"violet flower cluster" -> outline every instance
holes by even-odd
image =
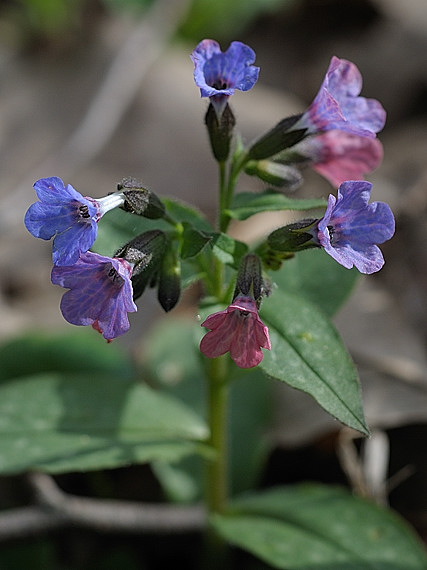
[[[104,198],[96,199],[84,197],[69,184],[65,186],[62,180],[56,176],[38,180],[34,185],[39,201],[30,206],[26,213],[24,222],[29,232],[36,237],[46,240],[53,239],[53,258],[52,283],[71,289],[64,295],[61,302],[61,311],[67,321],[76,325],[93,325],[108,341],[126,332],[130,326],[126,314],[137,310],[132,298],[131,265],[125,260],[103,257],[89,251],[96,239],[99,219],[108,211],[125,203],[123,192],[117,192]]]
[[[308,247],[319,247],[345,268],[356,267],[361,273],[370,274],[383,268],[384,258],[378,246],[391,238],[395,230],[394,217],[388,205],[381,202],[369,202],[373,185],[363,179],[380,164],[384,150],[376,135],[385,125],[386,113],[378,101],[361,96],[362,78],[357,66],[344,59],[332,57],[320,89],[307,109],[298,115],[286,117],[246,147],[241,140],[236,144],[235,119],[228,101],[237,89],[245,93],[257,83],[260,68],[254,65],[256,53],[245,44],[234,40],[224,53],[216,41],[207,38],[198,44],[191,55],[194,66],[194,80],[201,96],[209,101],[205,121],[214,157],[221,165],[223,174],[228,163],[231,175],[227,187],[222,180],[219,199],[220,206],[218,228],[206,229],[206,223],[191,225],[194,214],[175,220],[155,194],[151,196],[130,178],[115,192],[101,199],[85,197],[57,177],[41,179],[33,185],[39,200],[28,209],[24,223],[32,235],[53,242],[53,259],[52,282],[69,290],[62,297],[61,310],[65,320],[76,325],[90,325],[110,340],[125,333],[129,328],[128,314],[137,310],[134,299],[143,293],[147,286],[159,285],[159,299],[166,312],[179,300],[182,262],[192,256],[196,274],[204,274],[208,266],[217,266],[212,260],[206,264],[206,256],[215,255],[213,245],[221,234],[226,233],[230,219],[226,215],[231,206],[237,177],[243,171],[272,185],[284,192],[294,190],[302,183],[302,168],[309,166],[329,181],[337,190],[337,195],[330,194],[324,216],[319,219],[302,220],[274,230],[255,251],[242,256],[236,278],[236,288],[231,300],[218,295],[216,301],[227,307],[208,316],[201,325],[209,331],[201,339],[200,350],[207,358],[215,358],[228,353],[239,368],[252,368],[260,363],[266,350],[272,350],[268,330],[259,317],[258,311],[264,297],[270,294],[268,270],[279,268],[268,263],[273,251],[283,260]],[[153,218],[162,218],[173,227],[169,233],[153,228],[121,245],[111,258],[91,251],[97,236],[98,224],[105,213],[116,207],[135,214]],[[210,276],[208,272],[205,283],[208,289]]]

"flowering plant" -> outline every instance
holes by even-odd
[[[369,200],[373,186],[362,178],[380,164],[383,148],[375,136],[385,124],[385,111],[378,101],[361,96],[361,72],[351,62],[333,57],[317,96],[305,112],[284,119],[246,146],[238,135],[234,114],[229,103],[235,90],[247,91],[255,86],[260,69],[254,65],[255,51],[240,42],[233,42],[224,53],[216,41],[205,39],[193,50],[194,79],[202,97],[208,99],[205,122],[219,174],[217,219],[213,222],[190,206],[169,198],[160,198],[135,178],[124,178],[112,193],[101,199],[85,197],[56,177],[42,179],[34,184],[39,200],[28,209],[24,224],[34,236],[53,241],[52,283],[68,289],[61,301],[62,316],[72,325],[90,325],[110,341],[126,333],[136,316],[138,299],[150,288],[155,289],[160,306],[168,313],[178,304],[183,289],[198,283],[200,322],[171,321],[147,354],[148,366],[160,391],[147,386],[133,385],[123,421],[124,430],[114,439],[123,443],[119,454],[107,454],[95,436],[74,442],[70,459],[32,457],[32,464],[46,470],[86,469],[150,461],[167,495],[176,492],[175,485],[184,472],[194,484],[194,494],[178,496],[181,501],[204,497],[204,511],[182,511],[181,529],[205,528],[208,516],[207,557],[221,567],[226,559],[225,541],[248,550],[276,568],[299,568],[378,567],[405,551],[404,564],[415,569],[426,561],[415,542],[391,541],[375,532],[379,521],[397,533],[393,522],[371,505],[338,491],[327,491],[320,487],[278,490],[229,501],[236,488],[249,489],[267,454],[260,444],[257,412],[265,395],[263,378],[273,378],[311,395],[325,411],[360,434],[368,435],[356,368],[328,317],[333,315],[353,285],[358,271],[366,275],[380,270],[385,262],[379,246],[394,235],[394,216],[386,203]],[[236,482],[237,453],[230,455],[227,416],[229,394],[238,389],[250,402],[251,414],[240,411],[246,422],[240,443],[247,452],[243,460],[246,483]],[[264,211],[294,211],[295,221],[266,232],[256,243],[245,243],[229,235],[230,225]],[[303,167],[309,164],[335,186],[329,198],[299,199],[286,194],[303,182]],[[347,535],[351,540],[358,531],[357,521],[366,516],[367,531],[360,534],[360,545],[354,546],[333,523],[325,531],[322,517],[308,507],[310,494],[331,521],[350,509]],[[192,384],[184,405],[160,373],[169,362],[173,371],[181,371],[179,360],[187,373],[182,382]],[[268,182],[271,187],[258,193],[237,191],[237,183],[243,173]],[[193,454],[204,458],[205,476],[200,479],[179,462]],[[205,378],[203,403],[195,402],[202,374]],[[101,389],[99,399],[109,398]],[[191,402],[197,413],[187,408]]]

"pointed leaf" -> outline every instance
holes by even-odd
[[[208,233],[213,231],[213,227],[209,223],[201,212],[193,207],[183,202],[166,198],[163,201],[166,207],[168,214],[175,220],[182,223],[185,222],[189,223],[195,228],[201,231],[208,232]]]
[[[156,392],[144,385],[105,375],[62,375],[53,373],[26,377],[6,382],[0,385],[0,470],[2,474],[17,473],[34,468],[55,472],[108,468],[135,463],[156,460],[175,461],[188,454],[197,452],[208,433],[205,423],[190,409],[170,396]]]
[[[325,200],[321,199],[296,199],[290,198],[279,192],[272,190],[268,190],[261,193],[239,193],[234,196],[232,204],[230,208],[226,213],[232,218],[239,220],[244,220],[258,213],[268,211],[297,210],[310,210],[320,208],[325,208],[327,204]]]
[[[364,417],[357,371],[336,330],[323,313],[315,306],[297,296],[284,291],[275,291],[271,298],[265,299],[261,311],[261,318],[268,327],[272,347],[271,351],[264,351],[264,357],[260,366],[268,375],[310,394],[328,412],[343,423],[365,434],[369,433]]]
[[[0,346],[0,381],[45,372],[49,372],[104,373],[110,375],[118,374],[124,379],[130,379],[134,373],[133,365],[119,344],[107,344],[101,335],[93,334],[93,330],[82,329],[71,333],[53,335],[39,332],[29,333],[23,336],[8,341]]]
[[[286,570],[376,570],[424,570],[427,566],[427,555],[421,543],[404,521],[391,511],[354,496],[340,488],[317,485],[299,485],[271,490],[235,501],[227,514],[214,517],[212,522],[220,535],[234,545],[247,550],[275,568]]]
[[[203,231],[198,230],[189,223],[184,221],[183,225],[184,229],[182,236],[181,258],[186,259],[194,256],[198,254],[208,242],[212,239],[212,235],[210,235]]]
[[[311,249],[300,252],[291,259],[285,261],[282,268],[278,271],[271,273],[271,278],[279,287],[306,299],[317,305],[329,316],[334,315],[348,297],[355,285],[360,275],[356,268],[349,270],[339,264],[321,249]]]
[[[215,234],[211,242],[213,253],[221,262],[237,269],[241,259],[248,251],[248,246],[244,243],[234,239],[226,234],[221,233],[219,234]]]

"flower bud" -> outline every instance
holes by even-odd
[[[135,300],[142,295],[146,287],[155,285],[159,273],[167,239],[165,233],[159,230],[150,230],[136,237],[116,252],[115,257],[119,257],[123,258],[133,265],[132,276],[132,282]]]
[[[143,187],[142,183],[131,177],[126,177],[118,185],[118,190],[121,190],[124,196],[125,202],[121,209],[152,219],[155,219],[163,217],[165,213],[165,207],[158,197],[152,192]]]
[[[167,312],[174,308],[180,298],[181,286],[181,268],[179,259],[173,243],[170,243],[163,256],[159,279],[158,294],[158,299],[163,309]]]
[[[224,162],[229,156],[232,137],[235,124],[235,119],[228,102],[219,118],[211,102],[208,108],[205,118],[205,122],[208,130],[211,146],[215,159],[219,162]]]
[[[246,165],[245,170],[247,174],[256,176],[262,180],[277,187],[286,187],[286,189],[292,191],[297,189],[301,184],[303,179],[299,170],[293,166],[287,165],[280,162],[263,159],[265,160],[251,161]]]
[[[234,299],[238,296],[249,296],[256,300],[258,307],[263,296],[268,296],[270,292],[270,285],[264,281],[260,259],[258,255],[254,253],[248,253],[242,260],[237,274],[236,285],[233,297]]]
[[[301,115],[295,115],[282,120],[269,131],[254,142],[248,149],[248,159],[259,160],[272,157],[287,148],[291,147],[302,140],[307,134],[307,128],[298,128],[294,130],[291,128],[300,120]]]
[[[270,248],[279,252],[294,252],[313,247],[318,247],[318,244],[314,240],[312,233],[314,227],[318,220],[316,219],[305,219],[289,225],[281,227],[274,231],[268,236],[267,241]]]

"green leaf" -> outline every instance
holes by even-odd
[[[164,231],[170,231],[173,227],[163,219],[148,219],[116,208],[103,216],[98,225],[98,231],[97,238],[92,249],[102,255],[112,256],[118,249],[137,236],[149,230],[158,229]],[[161,199],[165,205],[167,214],[174,220],[179,223],[186,222],[201,232],[213,232],[213,228],[207,221],[202,214],[195,209],[183,203],[169,199]]]
[[[205,232],[212,232],[213,228],[206,219],[202,213],[193,207],[180,201],[164,198],[163,201],[166,207],[167,213],[175,220],[182,223],[187,222],[200,231]]]
[[[4,474],[17,473],[36,468],[55,473],[67,471],[108,468],[156,460],[165,461],[176,461],[186,455],[207,450],[201,443],[207,438],[208,430],[203,420],[181,402],[169,396],[156,392],[144,385],[124,380],[118,376],[72,374],[66,375],[51,373],[11,380],[0,385],[0,472]]]
[[[233,545],[247,550],[275,568],[285,570],[365,570],[425,570],[427,566],[427,555],[421,543],[404,521],[391,511],[354,496],[341,488],[310,484],[274,489],[235,501],[227,514],[214,516],[212,522],[218,533]]]
[[[310,210],[320,208],[325,208],[327,204],[325,200],[321,199],[292,199],[279,192],[272,190],[268,190],[261,193],[239,193],[234,196],[231,207],[226,213],[232,218],[239,220],[245,220],[250,217],[261,212],[270,211],[295,210]]]
[[[269,450],[269,441],[265,436],[270,421],[273,402],[271,390],[272,384],[259,369],[244,372],[233,366],[232,370],[238,375],[230,382],[230,433],[229,458],[231,486],[233,492],[240,492],[254,485],[264,464]],[[145,363],[151,382],[183,401],[201,416],[206,416],[206,386],[203,380],[202,358],[198,346],[202,336],[206,331],[194,320],[176,317],[163,320],[152,329],[145,345]],[[196,480],[200,497],[203,480],[203,472],[196,456],[183,459],[179,470],[156,471],[171,497],[174,492],[177,498],[177,487],[181,489],[183,474]],[[224,308],[217,306],[208,310],[209,313]],[[180,501],[187,498],[183,491]]]
[[[212,239],[212,235],[206,234],[205,232],[195,229],[192,225],[187,222],[183,223],[184,230],[182,236],[183,241],[181,251],[181,258],[186,259],[194,256],[198,254],[208,242]]]
[[[214,254],[221,262],[230,266],[236,269],[239,267],[241,258],[248,252],[248,246],[244,243],[234,239],[226,234],[221,233],[215,235],[210,243]]]
[[[293,387],[308,393],[330,414],[343,423],[365,434],[369,434],[364,417],[357,371],[336,330],[325,315],[314,305],[299,297],[285,291],[276,290],[272,296],[264,301],[261,310],[261,318],[268,327],[272,347],[271,351],[265,351],[260,367],[270,376],[286,383]]]
[[[354,268],[350,270],[343,267],[321,249],[313,249],[300,252],[291,259],[285,261],[280,271],[270,273],[272,279],[280,289],[296,294],[319,306],[329,317],[334,315],[348,297],[360,276],[359,272]]]
[[[98,229],[97,238],[91,249],[99,254],[107,256],[113,256],[115,252],[131,240],[141,234],[149,230],[160,229],[158,230],[169,231],[172,227],[162,219],[149,219],[117,208],[108,212],[103,216],[98,225]]]
[[[21,337],[7,341],[0,346],[0,381],[45,372],[104,373],[110,375],[119,375],[124,379],[130,379],[134,373],[134,368],[128,356],[121,348],[119,344],[107,344],[103,338],[92,330],[84,329],[70,333],[53,335],[39,332],[29,333]]]

